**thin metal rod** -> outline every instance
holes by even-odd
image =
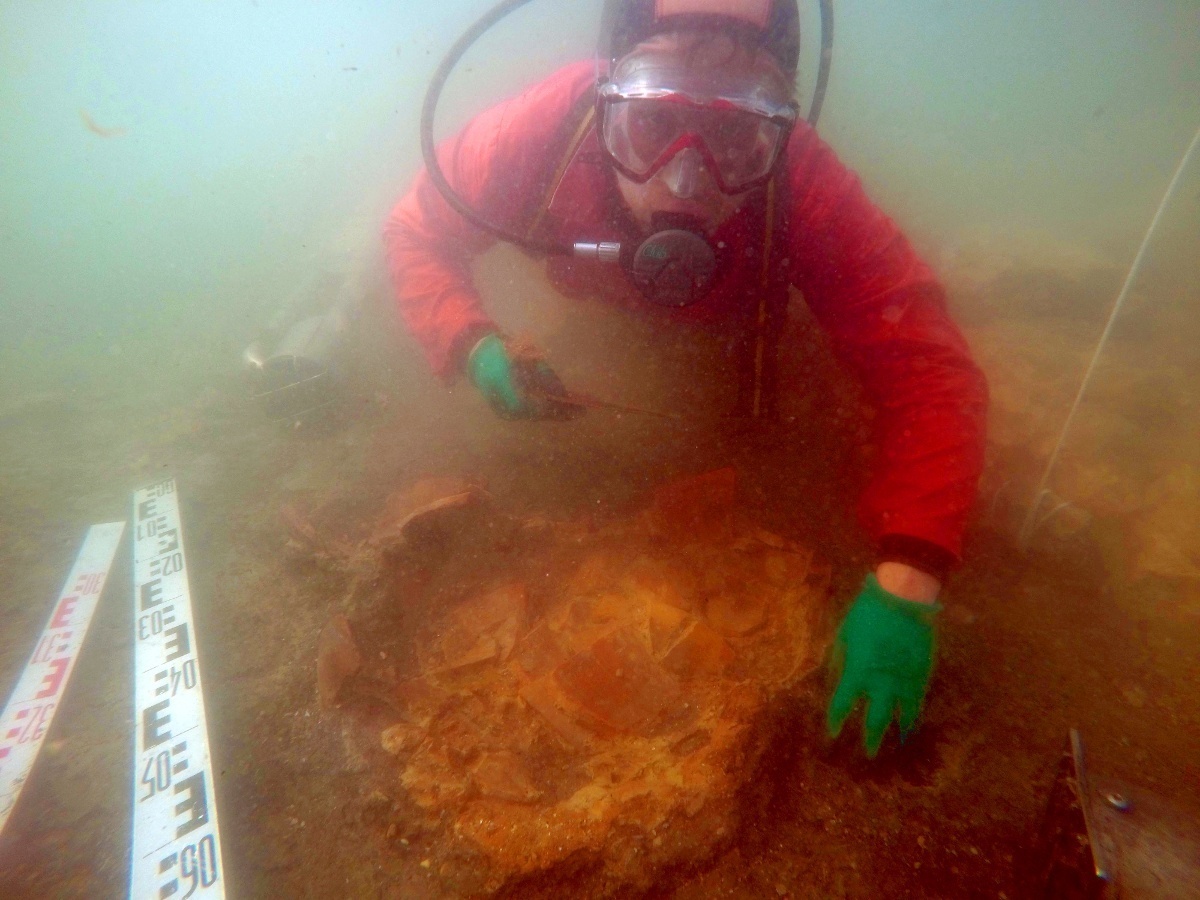
[[[1148,247],[1165,210],[1169,204],[1192,155],[1200,141],[1200,129],[1198,129],[1182,158],[1149,226],[1136,256],[1131,266],[1086,370],[1079,388],[1034,495],[1034,499],[1020,531],[1019,542],[1022,549],[1026,549],[1037,524],[1037,512],[1048,493],[1047,485],[1067,437],[1074,418],[1089,385],[1095,369],[1119,313],[1141,268]]]

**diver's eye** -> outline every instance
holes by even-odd
[[[677,129],[677,118],[672,110],[662,109],[660,105],[640,104],[631,111],[630,120],[630,128],[637,140],[652,143],[670,138]]]
[[[758,132],[762,129],[763,122],[759,116],[742,112],[726,112],[720,115],[714,115],[711,122],[709,134],[717,142],[729,147],[746,147],[756,142]]]

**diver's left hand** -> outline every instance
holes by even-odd
[[[909,600],[885,590],[876,574],[871,574],[838,629],[833,648],[832,667],[839,680],[827,711],[827,727],[831,736],[836,738],[860,698],[865,698],[864,739],[867,755],[872,758],[878,753],[885,733],[894,716],[898,717],[901,740],[905,739],[915,728],[927,690],[934,659],[934,617],[941,607],[935,603]],[[881,567],[881,574],[888,578],[891,573]]]
[[[544,361],[528,352],[524,357],[513,354],[497,334],[489,334],[479,341],[468,356],[467,371],[471,380],[497,414],[506,419],[563,419],[572,418],[582,413],[582,407],[565,402],[567,395],[561,381]],[[558,402],[557,397],[565,398]]]

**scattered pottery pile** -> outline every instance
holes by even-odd
[[[811,552],[736,517],[732,471],[720,471],[661,489],[649,509],[632,519],[600,526],[540,525],[540,547],[481,588],[433,610],[418,632],[412,675],[378,671],[370,675],[386,687],[393,720],[377,736],[395,766],[394,779],[458,873],[472,872],[469,892],[489,893],[561,871],[591,878],[591,891],[648,886],[664,868],[701,861],[738,827],[740,790],[754,777],[772,735],[771,701],[819,664],[825,648],[823,616],[828,570],[813,564]],[[345,642],[332,635],[340,659],[355,661]]]

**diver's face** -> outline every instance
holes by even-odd
[[[649,230],[652,217],[655,213],[687,214],[698,220],[710,235],[739,208],[750,194],[729,196],[720,190],[700,155],[691,149],[684,149],[665,167],[644,183],[638,184],[618,172],[616,176],[620,195],[637,224],[644,230]]]
[[[640,227],[647,231],[656,212],[693,216],[710,235],[745,203],[753,192],[725,193],[710,166],[732,162],[738,164],[761,158],[748,151],[763,144],[758,126],[723,112],[706,119],[703,104],[691,105],[693,96],[725,97],[726,92],[759,94],[788,99],[790,91],[785,79],[764,51],[745,47],[729,36],[695,32],[664,32],[638,45],[618,66],[613,81],[620,91],[630,92],[606,109],[602,138],[608,150],[630,169],[653,168],[655,157],[675,153],[642,183],[616,166],[616,180],[621,198]],[[624,102],[629,97],[647,97],[646,86],[662,78],[654,87],[672,92],[663,99],[646,99]],[[724,173],[728,185],[731,172]]]

